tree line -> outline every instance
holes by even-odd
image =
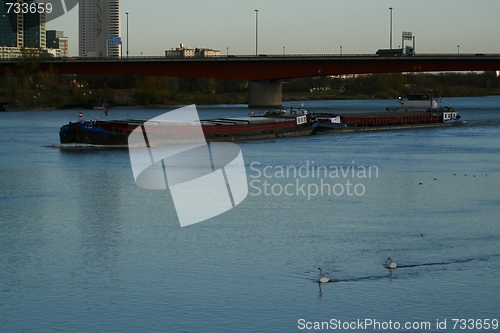
[[[500,95],[500,79],[495,72],[486,72],[474,73],[396,73],[349,76],[310,78],[290,81],[284,84],[284,91],[297,93],[308,90],[313,94],[335,98],[372,98],[383,99],[394,98],[411,93],[422,93],[432,90],[441,97],[454,97]]]

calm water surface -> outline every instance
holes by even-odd
[[[135,186],[127,151],[108,149],[64,150],[57,147],[59,126],[78,117],[78,111],[41,111],[0,114],[0,332],[299,332],[301,322],[376,320],[382,322],[431,322],[432,328],[394,331],[437,331],[436,320],[448,320],[448,331],[454,319],[500,319],[500,153],[500,97],[443,99],[443,103],[453,105],[467,122],[461,127],[363,133],[321,134],[308,137],[238,143],[245,159],[250,186],[247,198],[236,208],[210,220],[180,229],[170,192],[144,190]],[[355,112],[377,111],[395,105],[395,101],[312,101],[303,103],[310,111]],[[221,106],[199,107],[200,118],[247,115],[247,106]],[[109,119],[135,118],[148,119],[171,109],[111,109]],[[321,168],[356,171],[355,175],[312,174]],[[318,267],[335,283],[317,285]],[[383,266],[389,256],[402,267],[390,271]],[[302,174],[283,176],[278,170],[302,170]],[[349,196],[347,182],[358,190]],[[372,175],[357,173],[372,166]],[[95,117],[94,111],[84,111],[86,118]],[[286,107],[302,105],[298,102],[285,103]],[[279,191],[289,185],[289,195]],[[383,331],[369,326],[366,331]],[[326,193],[329,186],[338,192]],[[323,185],[323,193],[313,193]]]

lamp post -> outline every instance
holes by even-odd
[[[129,12],[126,12],[127,22],[127,49],[126,53],[128,59],[129,56]]]
[[[460,45],[457,45],[458,51],[458,55],[460,55]]]
[[[257,57],[258,53],[258,14],[259,10],[255,10],[256,16],[256,49],[255,54]]]
[[[390,9],[390,49],[392,49],[393,33],[393,9],[392,7],[388,8]]]
[[[340,49],[340,56],[342,56],[343,52],[343,48],[341,44]]]

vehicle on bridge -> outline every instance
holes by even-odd
[[[394,57],[415,56],[415,50],[414,48],[410,46],[406,46],[403,50],[403,48],[391,49],[379,49],[376,53],[376,55],[380,56],[389,57],[393,56]]]

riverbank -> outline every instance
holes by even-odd
[[[248,103],[247,93],[235,93],[215,95],[201,94],[184,94],[163,104],[145,104],[139,103],[130,98],[128,98],[126,94],[120,93],[108,97],[109,108],[120,107],[137,107],[141,106],[150,107],[155,107],[196,104],[197,105],[215,105],[224,104],[235,105]],[[310,93],[283,93],[283,102],[298,101],[316,101],[339,100],[379,100],[392,99],[397,100],[399,96],[384,98],[378,98],[374,96],[359,94],[354,95],[344,94]],[[36,105],[28,107],[21,107],[17,103],[15,109],[0,110],[9,112],[28,110],[38,110],[42,111],[46,110],[63,109],[86,109],[86,103],[76,103],[74,104],[67,104],[55,106],[51,106],[44,104]],[[493,94],[466,96],[450,96],[453,97],[475,97],[500,96],[500,92]],[[447,96],[439,96],[442,97],[449,97]],[[125,102],[123,96],[125,96]]]
[[[0,86],[0,104],[17,104],[24,109],[36,109],[45,108],[52,109],[85,108],[89,100],[105,98],[110,107],[117,106],[161,106],[194,104],[201,105],[234,104],[248,104],[248,81],[209,79],[169,78],[153,77],[116,77],[112,76],[96,77],[89,76],[39,75],[30,79],[9,74],[3,78],[5,83]],[[494,95],[500,95],[500,78],[493,72],[484,73],[404,74],[400,73],[363,75],[348,77],[319,77],[305,78],[283,81],[283,101],[396,99],[400,96],[410,93],[432,91],[435,97],[478,97]]]

